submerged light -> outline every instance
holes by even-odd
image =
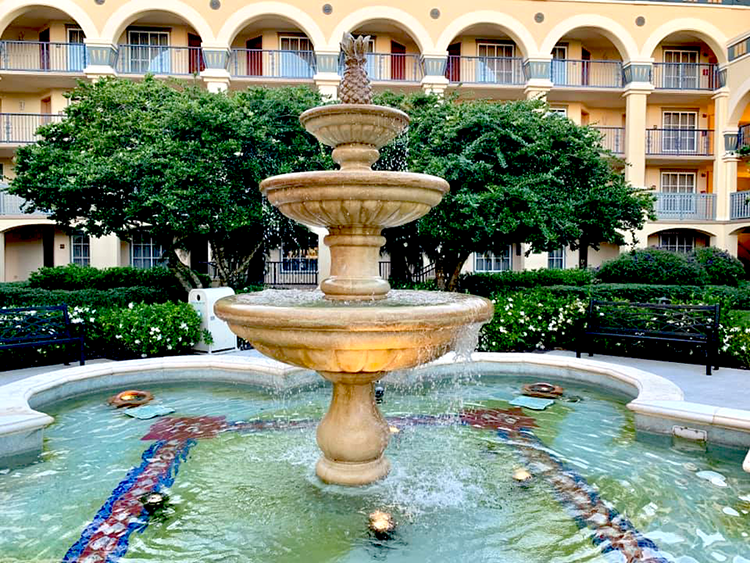
[[[521,468],[514,470],[512,477],[515,480],[522,483],[527,482],[532,479],[532,475],[528,470]]]
[[[377,539],[388,539],[395,529],[396,524],[391,514],[379,510],[372,512],[369,516],[369,522],[368,526]]]

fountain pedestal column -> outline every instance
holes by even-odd
[[[332,401],[328,411],[317,429],[317,442],[323,454],[316,466],[317,475],[325,482],[353,486],[363,485],[379,480],[387,475],[390,469],[390,462],[383,454],[387,446],[390,435],[387,423],[380,412],[375,402],[374,391],[374,381],[382,377],[382,373],[352,373],[318,372],[325,378],[333,383]]]

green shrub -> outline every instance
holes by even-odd
[[[28,306],[44,306],[66,304],[70,307],[77,306],[90,306],[95,308],[106,307],[125,307],[130,303],[138,302],[151,303],[163,303],[171,300],[173,296],[166,288],[140,287],[128,287],[102,290],[98,289],[86,289],[74,291],[60,290],[52,290],[33,288],[23,282],[17,283],[0,283],[0,307],[5,308]]]
[[[143,269],[131,267],[116,267],[101,269],[70,264],[65,266],[51,267],[44,267],[32,273],[29,278],[29,284],[32,288],[73,290],[80,289],[109,289],[125,287],[145,287],[166,289],[173,293],[182,294],[184,290],[176,276],[166,268],[162,267]]]
[[[655,248],[637,249],[621,255],[614,259],[603,263],[595,275],[598,280],[605,283],[628,283],[643,284],[647,283],[671,285],[705,285],[708,281],[708,276],[702,266],[691,257],[683,254]]]
[[[702,266],[706,273],[709,284],[737,286],[741,280],[745,278],[745,271],[742,262],[725,251],[714,247],[703,247],[693,251],[692,256],[695,261]]]
[[[515,271],[487,274],[464,274],[459,279],[459,291],[487,297],[500,293],[517,290],[521,288],[529,288],[558,285],[575,286],[582,286],[590,284],[595,279],[592,270],[570,269],[536,269],[538,270]]]

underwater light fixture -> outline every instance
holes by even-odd
[[[385,539],[389,539],[394,530],[395,530],[396,524],[391,514],[378,510],[376,510],[369,515],[369,521],[368,526],[370,530],[376,538],[381,540]]]

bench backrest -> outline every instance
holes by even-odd
[[[718,337],[720,305],[675,305],[592,300],[589,307],[587,332],[606,332],[616,334],[641,334],[658,337],[662,336],[666,338],[713,339]]]
[[[57,306],[39,307],[28,307],[8,309],[0,309],[0,344],[7,344],[49,340],[65,338],[71,338],[70,321],[66,304]]]

